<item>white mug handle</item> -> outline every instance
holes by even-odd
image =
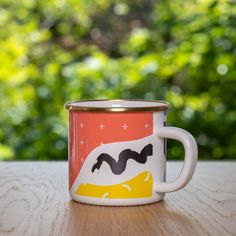
[[[198,153],[197,145],[195,140],[191,134],[183,129],[174,127],[160,127],[162,128],[158,128],[157,135],[160,138],[169,138],[174,139],[179,141],[183,144],[185,153],[184,161],[182,169],[180,174],[175,181],[171,182],[162,182],[158,184],[154,188],[157,193],[162,192],[166,193],[167,192],[171,192],[176,191],[184,187],[190,180],[194,172],[196,166]]]

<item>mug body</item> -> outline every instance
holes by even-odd
[[[79,202],[98,205],[138,205],[156,202],[164,198],[164,193],[156,193],[153,188],[159,183],[165,181],[166,160],[165,155],[166,150],[165,140],[157,136],[159,127],[160,128],[166,125],[166,109],[152,110],[140,102],[116,101],[107,101],[87,102],[87,104],[74,103],[69,110],[69,191],[72,199]],[[83,107],[104,108],[112,108],[110,109],[81,109],[82,105]],[[136,107],[144,109],[130,109]],[[74,107],[80,107],[77,109],[71,109]]]

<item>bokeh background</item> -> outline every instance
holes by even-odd
[[[95,1],[89,0],[0,0],[0,160],[56,160],[67,159],[67,111],[62,107],[65,102],[71,100],[102,98],[117,98],[160,99],[169,101],[173,106],[168,115],[168,124],[181,127],[190,131],[199,143],[199,159],[236,159],[236,1],[215,0],[173,0],[169,1],[153,0],[99,0]],[[182,159],[183,149],[176,141],[169,141],[168,159]]]

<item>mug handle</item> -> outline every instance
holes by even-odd
[[[176,191],[184,187],[190,180],[194,172],[196,166],[198,153],[197,145],[195,140],[191,134],[183,129],[174,127],[160,127],[162,128],[158,128],[157,135],[160,138],[169,138],[180,141],[183,144],[185,153],[184,161],[182,169],[180,174],[175,181],[171,182],[162,182],[158,184],[154,188],[155,192],[158,193],[164,193]]]

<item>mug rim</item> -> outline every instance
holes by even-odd
[[[70,111],[78,111],[105,112],[130,112],[147,111],[145,112],[152,111],[164,111],[169,109],[170,108],[170,104],[168,102],[160,100],[156,100],[136,99],[90,99],[86,100],[79,100],[69,101],[64,104],[64,107]],[[93,106],[83,105],[82,103],[89,103],[106,102],[135,102],[139,103],[143,102],[146,103],[150,103],[150,105],[144,105],[136,106],[121,106],[117,107],[109,106],[105,106],[91,105]],[[82,105],[78,105],[78,103],[82,104]],[[151,103],[154,104],[155,105],[151,105]]]

